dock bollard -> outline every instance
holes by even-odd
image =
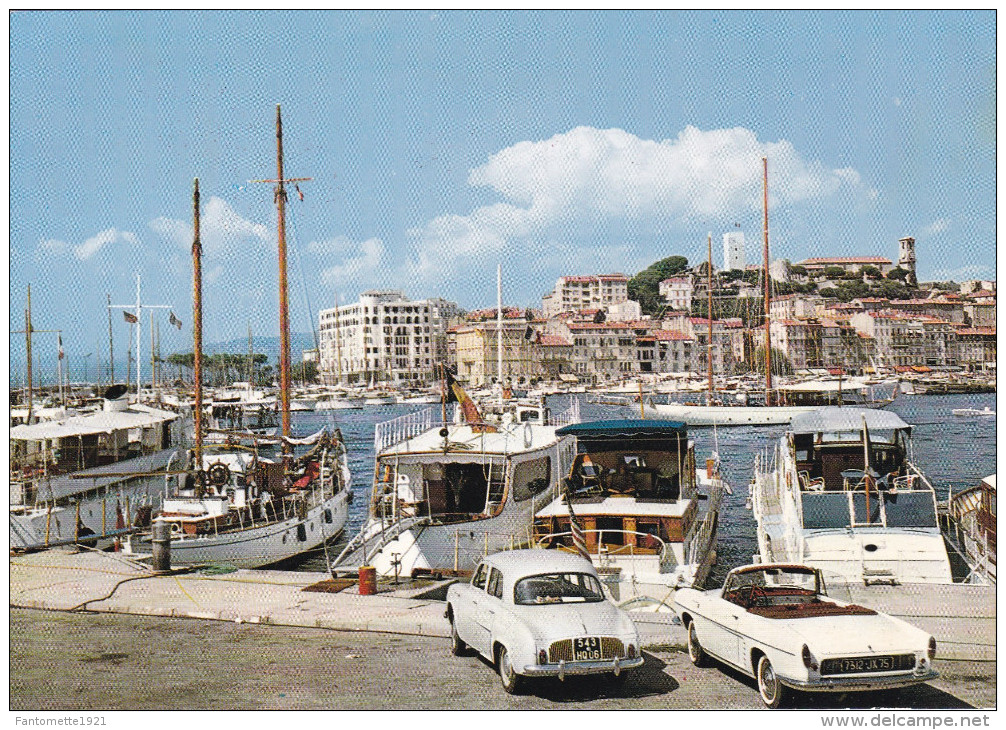
[[[153,567],[156,572],[167,572],[171,570],[170,544],[171,540],[171,526],[169,522],[159,519],[153,522],[151,544],[152,542],[152,557]]]
[[[359,570],[359,595],[375,595],[377,592],[376,568],[372,566],[361,566]]]

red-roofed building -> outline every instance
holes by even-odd
[[[961,327],[956,330],[958,364],[966,368],[970,371],[987,371],[996,369],[996,327]]]

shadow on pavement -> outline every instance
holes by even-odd
[[[667,664],[661,660],[644,652],[644,665],[628,672],[624,679],[615,679],[610,675],[598,675],[574,676],[561,681],[556,678],[543,678],[525,683],[524,694],[534,696],[558,703],[577,702],[610,698],[638,698],[662,695],[677,690],[679,683],[663,671]]]
[[[896,690],[843,693],[819,692],[815,693],[803,692],[791,692],[787,708],[792,709],[835,710],[856,709],[974,709],[973,705],[967,703],[952,695],[929,684],[920,684]],[[754,693],[758,692],[756,681],[735,669],[714,660],[712,666],[724,674],[751,688]]]

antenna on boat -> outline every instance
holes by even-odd
[[[285,226],[285,208],[287,197],[285,184],[312,180],[312,178],[284,178],[281,108],[277,103],[276,110],[277,170],[277,179],[250,180],[249,183],[272,183],[276,184],[274,196],[277,208],[278,220],[278,264],[279,284],[280,366],[280,398],[282,417],[281,425],[283,440],[283,457],[290,457],[291,447],[287,441],[290,435],[290,341]]]

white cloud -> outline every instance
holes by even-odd
[[[951,221],[946,218],[940,218],[935,221],[923,229],[923,235],[930,236],[942,233],[949,229]]]
[[[155,232],[172,242],[182,247],[187,247],[191,246],[193,235],[193,230],[192,226],[182,221],[177,220],[164,217],[159,217],[149,222],[149,227]]]
[[[350,282],[358,283],[372,279],[381,265],[385,248],[380,238],[371,238],[357,244],[342,235],[331,239],[320,242],[312,241],[307,247],[309,252],[332,258],[340,258],[342,262],[324,269],[321,274],[321,281],[327,285],[337,285],[344,288]]]
[[[568,240],[592,234],[601,225],[615,224],[650,227],[721,220],[762,209],[762,156],[769,158],[771,205],[776,206],[823,200],[842,192],[867,201],[877,193],[866,188],[855,169],[830,169],[818,162],[804,160],[788,141],[761,142],[751,130],[740,128],[703,131],[689,125],[674,140],[644,140],[622,130],[579,127],[546,140],[521,142],[492,155],[487,163],[472,170],[468,180],[472,186],[489,187],[506,201],[478,208],[467,215],[444,215],[408,232],[413,241],[416,273],[427,278],[455,269],[461,258],[489,258],[511,245],[518,256],[527,244],[546,237]]]
[[[273,239],[270,229],[265,225],[256,223],[242,217],[224,200],[218,197],[211,196],[203,208],[200,223],[200,236],[204,251],[216,255],[242,251],[241,245],[251,241],[270,243]],[[186,249],[192,246],[193,228],[189,222],[163,217],[158,217],[149,223],[150,228],[167,239]]]
[[[134,245],[139,245],[139,241],[135,234],[127,231],[119,231],[114,228],[110,228],[95,235],[74,248],[74,254],[78,259],[83,260],[89,259],[107,245],[125,242]]]
[[[69,249],[69,245],[64,241],[56,239],[48,239],[40,242],[37,250],[41,253],[45,253],[59,255],[64,253]]]

